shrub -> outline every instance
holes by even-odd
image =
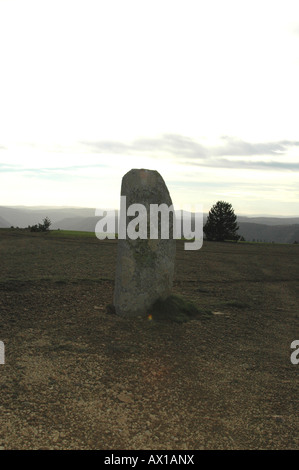
[[[49,218],[47,217],[43,219],[43,223],[41,225],[41,223],[31,226],[27,227],[29,228],[31,232],[46,232],[48,231],[51,224],[51,222]]]

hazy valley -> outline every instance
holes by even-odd
[[[61,207],[32,207],[20,206],[16,207],[0,206],[0,228],[18,227],[23,228],[39,223],[45,216],[49,217],[52,223],[51,229],[85,231],[94,232],[96,224],[100,217],[95,217],[95,208]],[[250,241],[284,243],[290,243],[299,242],[299,217],[254,217],[238,216],[239,234],[244,237],[246,241]],[[208,215],[204,214],[204,223]]]

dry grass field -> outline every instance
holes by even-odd
[[[183,323],[142,318],[128,320],[107,313],[106,306],[112,302],[117,241],[59,233],[40,234],[2,229],[0,233],[0,339],[5,345],[5,364],[0,366],[0,449],[188,449],[299,449],[299,423],[298,410],[299,366],[291,363],[291,342],[299,338],[299,245],[205,243],[200,251],[184,251],[182,241],[177,241],[177,259],[174,292],[192,301],[207,314]]]

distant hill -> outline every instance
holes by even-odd
[[[241,216],[237,216],[237,219],[238,223],[245,222],[257,224],[267,225],[270,226],[281,225],[285,226],[286,225],[290,225],[299,224],[299,217],[253,217]]]
[[[86,231],[93,232],[100,217],[95,217],[95,208],[61,207],[45,207],[41,206],[37,207],[17,206],[12,207],[6,206],[0,206],[0,227],[9,227],[11,226],[23,228],[40,223],[45,217],[49,217],[52,223],[51,229]],[[260,241],[282,243],[292,243],[299,240],[299,217],[254,217],[238,216],[239,234],[243,236],[246,241]],[[206,220],[207,214],[204,214],[204,224]]]
[[[239,228],[238,233],[244,237],[246,241],[274,242],[279,243],[294,243],[295,241],[299,242],[299,224],[287,225],[272,225],[260,224],[248,222],[238,222]]]
[[[7,220],[5,220],[1,215],[0,217],[0,228],[6,228],[10,227],[9,221],[8,223]]]
[[[52,223],[52,224],[65,218],[88,217],[93,217],[96,209],[90,208],[68,208],[64,207],[60,208],[46,207],[38,207],[40,208],[32,207],[18,207],[0,206],[0,216],[9,222],[9,226],[24,228],[30,225],[35,225],[42,221],[42,218],[49,217]]]
[[[79,217],[65,218],[51,225],[51,229],[71,230],[80,231],[87,231],[94,232],[98,221],[101,217],[97,217],[93,216],[94,217]],[[117,220],[116,223],[117,225]]]

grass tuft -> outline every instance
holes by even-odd
[[[208,310],[200,309],[192,302],[183,298],[184,297],[172,294],[167,299],[163,300],[160,299],[155,302],[148,312],[152,317],[154,321],[170,322],[183,323],[193,319],[206,318],[212,313]]]

